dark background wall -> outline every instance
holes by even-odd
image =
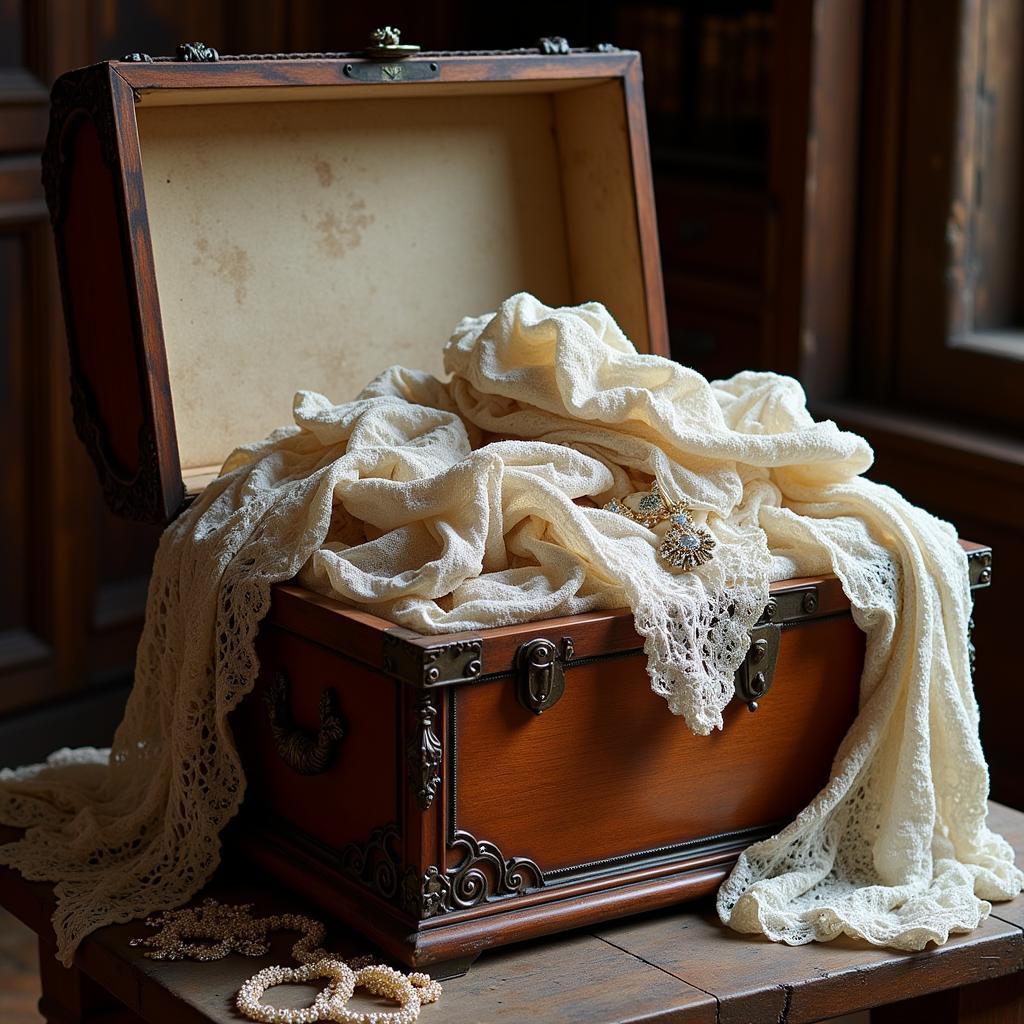
[[[303,0],[0,0],[0,657],[0,765],[34,760],[62,743],[107,742],[126,693],[156,532],[116,521],[104,511],[89,465],[71,429],[63,333],[39,169],[50,83],[65,69],[134,51],[171,55],[180,41],[203,40],[225,53],[358,50],[379,23],[398,25],[406,39],[432,49],[531,47],[541,35],[565,35],[574,46],[606,41],[642,50],[673,354],[714,378],[751,366],[799,375],[818,410],[870,436],[879,456],[874,474],[958,525],[962,535],[995,544],[996,587],[979,598],[977,683],[996,796],[1024,806],[1024,770],[1019,766],[1015,586],[1024,573],[1024,402],[1024,315],[1005,297],[1024,293],[1020,133],[1024,96],[1019,69],[1024,30],[1016,0],[685,0],[673,2],[487,5],[463,0],[365,5]]]

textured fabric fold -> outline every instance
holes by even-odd
[[[180,905],[198,890],[217,866],[220,831],[238,809],[245,785],[227,717],[253,686],[258,667],[253,643],[274,583],[297,577],[310,588],[426,633],[476,629],[628,605],[643,639],[652,687],[698,736],[717,729],[772,578],[835,571],[868,638],[859,716],[837,755],[829,784],[787,829],[747,850],[719,893],[719,913],[733,928],[795,943],[847,934],[907,950],[977,925],[994,899],[1011,898],[1022,885],[1009,845],[985,826],[988,783],[969,668],[967,568],[952,528],[863,477],[873,458],[866,441],[810,417],[799,383],[771,373],[744,373],[714,384],[670,360],[637,353],[602,305],[550,310],[529,295],[516,295],[491,316],[463,320],[445,348],[446,383],[400,366],[385,371],[353,401],[337,405],[314,391],[296,395],[292,425],[231,454],[218,478],[163,535],[155,561],[133,692],[111,751],[58,752],[48,764],[2,774],[0,820],[28,829],[21,841],[0,848],[0,862],[57,885],[56,933],[62,959],[94,928]],[[654,478],[671,500],[685,502],[717,541],[713,560],[690,573],[670,571],[656,554],[664,525],[651,530],[600,507],[606,500],[648,490]]]

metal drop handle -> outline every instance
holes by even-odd
[[[274,681],[265,692],[264,699],[276,751],[289,768],[301,775],[313,775],[322,773],[328,769],[336,757],[340,742],[347,732],[338,708],[335,691],[328,687],[323,690],[319,704],[319,729],[314,733],[295,724],[290,707],[290,683],[284,671],[279,671]]]

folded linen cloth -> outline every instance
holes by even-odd
[[[111,751],[61,752],[46,764],[3,774],[0,820],[29,829],[19,842],[0,848],[0,860],[33,879],[57,880],[56,935],[65,962],[89,930],[184,903],[207,881],[219,858],[219,832],[238,809],[245,783],[226,718],[256,680],[255,636],[275,582],[291,579],[427,634],[487,627],[628,605],[643,636],[652,686],[698,735],[720,727],[751,627],[764,607],[771,579],[833,571],[840,579],[867,639],[860,714],[837,756],[829,784],[790,827],[747,851],[719,893],[719,913],[734,928],[793,943],[847,934],[906,950],[978,925],[994,900],[1012,898],[1023,884],[1009,845],[986,828],[987,770],[978,739],[978,714],[970,679],[967,632],[970,603],[966,563],[952,528],[861,476],[873,459],[866,441],[810,417],[798,382],[771,373],[745,373],[715,384],[670,360],[638,353],[599,303],[554,310],[521,293],[488,317],[464,319],[444,350],[448,382],[397,366],[385,371],[353,401],[337,406],[313,391],[296,395],[293,425],[232,453],[217,479],[164,534],[155,561],[133,692]],[[690,572],[673,572],[657,556],[657,533],[600,506],[612,497],[649,489],[653,477],[671,501],[685,502],[717,541],[714,560]]]

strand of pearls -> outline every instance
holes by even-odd
[[[145,923],[160,930],[154,935],[130,941],[130,945],[147,947],[146,957],[154,959],[212,961],[236,952],[248,956],[263,956],[269,949],[269,933],[280,930],[297,931],[301,935],[292,948],[292,956],[301,966],[294,968],[275,966],[261,970],[242,985],[236,997],[236,1008],[249,1019],[266,1024],[313,1024],[318,1021],[333,1021],[342,1024],[410,1024],[418,1018],[422,1006],[436,1001],[443,992],[440,984],[419,971],[407,975],[364,956],[345,961],[330,954],[321,946],[327,931],[322,923],[300,914],[281,914],[258,918],[252,916],[252,903],[229,906],[208,898],[197,907],[169,911],[148,918]],[[270,988],[287,983],[303,982],[324,977],[330,981],[309,1007],[291,1009],[271,1007],[261,1000]],[[398,1003],[398,1011],[355,1012],[346,1006],[357,987]]]
[[[274,966],[263,969],[243,984],[236,995],[236,1005],[239,1011],[252,1020],[266,1024],[312,1024],[317,1021],[337,1019],[333,1011],[346,1003],[356,988],[356,973],[340,960],[324,959],[315,963],[305,964],[297,968]],[[304,982],[317,978],[329,978],[330,982],[318,995],[310,1007],[294,1009],[272,1007],[262,1002],[262,997],[269,988],[285,983]]]

